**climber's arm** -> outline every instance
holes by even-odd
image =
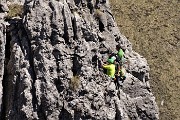
[[[110,69],[110,65],[105,65],[107,64],[103,65],[103,68],[108,69]]]

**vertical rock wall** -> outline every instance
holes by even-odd
[[[0,106],[2,103],[2,94],[3,92],[2,83],[4,72],[4,68],[5,54],[5,49],[6,35],[6,31],[5,33],[6,29],[5,26],[7,26],[3,23],[5,22],[0,18],[0,66],[1,64],[0,71]],[[0,15],[3,15],[1,12]]]
[[[0,32],[2,44],[0,45],[2,53],[5,52],[5,40],[10,40],[8,41],[10,49],[8,60],[5,60],[5,54],[0,55],[2,63],[7,62],[4,67],[0,68],[2,76],[4,75],[4,78],[0,76],[0,80],[4,81],[3,98],[2,119],[18,120],[23,119],[57,120],[88,119],[128,120],[130,119],[134,120],[141,119],[154,120],[158,119],[158,109],[153,96],[149,90],[148,79],[149,66],[144,58],[132,50],[132,47],[128,40],[119,31],[112,14],[107,0],[26,0],[24,6],[24,17],[21,19],[13,19],[9,20],[8,33],[8,39],[5,38],[5,27],[2,27]],[[114,51],[118,43],[126,49],[125,56],[129,62],[125,66],[128,72],[127,79],[121,89],[117,90],[112,80],[105,75],[99,65],[99,60],[102,59],[106,60],[110,50]]]
[[[5,23],[4,18],[7,14],[8,9],[6,4],[5,4],[6,2],[2,0],[1,2],[0,0],[0,112],[3,112],[1,111],[2,109],[3,104],[2,106],[3,89],[3,85],[2,87],[3,83],[4,76],[5,72],[4,74],[5,69],[4,65],[5,61],[5,53],[6,37],[6,21]]]

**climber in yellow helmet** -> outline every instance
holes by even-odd
[[[112,78],[115,78],[115,67],[114,62],[115,60],[111,58],[112,59],[108,59],[108,63],[110,64],[104,64],[102,67],[105,69],[107,69],[107,75]]]

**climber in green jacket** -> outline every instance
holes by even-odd
[[[117,61],[119,61],[121,67],[125,61],[124,54],[125,50],[118,44],[117,46],[116,44],[116,50],[118,51],[117,56],[118,56]]]
[[[115,59],[116,65],[118,63],[121,67],[123,65],[125,61],[124,54],[125,50],[119,45],[116,45],[116,50],[119,52],[115,53],[113,53],[110,49],[109,51],[109,55],[110,53],[109,58],[110,59],[112,58]]]
[[[108,63],[110,64],[104,64],[103,67],[105,69],[107,69],[107,75],[112,78],[115,78],[115,70],[114,59],[108,59]]]

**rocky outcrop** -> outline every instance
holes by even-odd
[[[5,2],[5,1],[1,1],[0,4],[0,112],[3,112],[1,111],[2,109],[2,103],[3,89],[3,85],[2,87],[3,83],[4,76],[5,72],[4,74],[4,68],[5,70],[4,64],[6,60],[5,59],[5,52],[6,36],[6,21],[5,23],[4,18],[7,14],[8,10],[8,8]]]
[[[95,119],[120,120],[158,120],[158,109],[153,95],[150,91],[148,80],[149,67],[146,60],[137,53],[133,51],[130,42],[120,33],[110,10],[108,0],[48,0],[26,0],[24,4],[24,15],[22,19],[13,19],[9,20],[9,25],[5,33],[5,26],[0,29],[1,42],[0,47],[1,52],[0,57],[1,66],[0,80],[3,81],[3,100],[1,112],[2,114],[2,119],[18,120],[23,119],[58,120],[56,119],[65,120]],[[104,74],[99,64],[100,59],[106,60],[110,50],[116,52],[115,47],[118,43],[126,49],[125,56],[128,61],[125,66],[128,72],[127,77],[121,89],[117,90],[113,81]]]

